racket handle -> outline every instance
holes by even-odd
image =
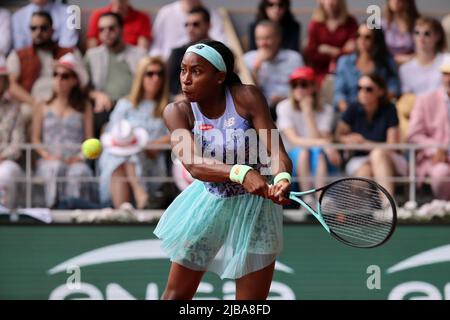
[[[291,191],[288,191],[285,195],[284,197],[287,199],[291,199],[290,198]],[[269,187],[273,186],[271,185],[273,184],[268,184]]]

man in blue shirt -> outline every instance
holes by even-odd
[[[15,50],[32,45],[32,39],[29,24],[31,17],[34,12],[43,11],[49,12],[53,21],[53,40],[57,42],[60,47],[75,47],[78,42],[78,34],[76,29],[69,29],[68,22],[72,20],[70,16],[70,10],[68,13],[67,10],[68,6],[49,0],[30,0],[30,4],[20,9],[12,15],[13,45]]]

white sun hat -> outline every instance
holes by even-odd
[[[106,132],[101,136],[101,140],[104,150],[112,154],[120,156],[129,156],[138,153],[143,150],[146,146],[148,141],[148,134],[146,130],[142,128],[133,128],[131,124],[126,120],[121,120],[116,124],[112,127],[110,131]]]
[[[87,71],[84,65],[82,60],[74,54],[72,53],[67,53],[57,60],[54,64],[56,66],[61,66],[66,68],[74,72],[78,78],[81,87],[84,88],[88,85],[89,81],[89,76]]]

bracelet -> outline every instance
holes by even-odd
[[[246,175],[249,171],[253,169],[252,167],[245,165],[239,165],[237,164],[232,167],[230,171],[229,177],[232,182],[236,182],[237,183],[242,184]]]
[[[291,182],[291,175],[287,172],[282,172],[278,174],[277,174],[274,179],[274,185],[278,183],[280,181],[284,179],[286,179],[290,184]]]

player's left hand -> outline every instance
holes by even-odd
[[[281,180],[275,185],[269,185],[269,198],[275,203],[282,205],[287,205],[291,202],[290,201],[287,197],[286,199],[286,195],[290,190],[290,183],[286,180]]]

